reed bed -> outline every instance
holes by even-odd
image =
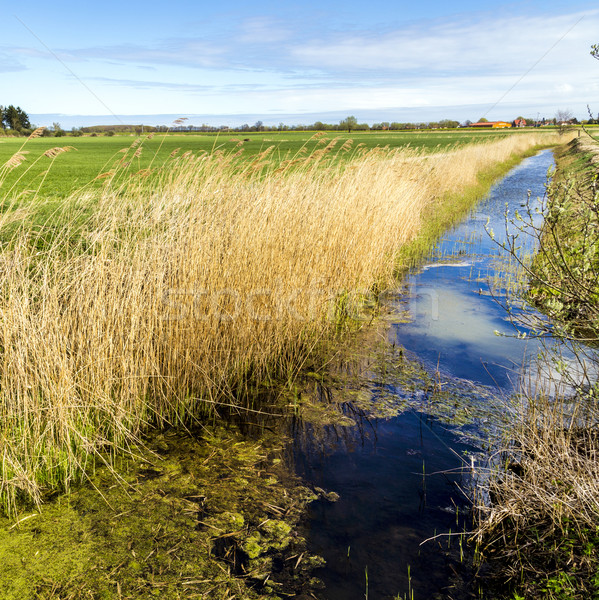
[[[396,252],[418,234],[424,209],[450,193],[459,193],[477,181],[478,174],[537,145],[556,143],[546,135],[530,134],[429,155],[413,150],[392,151],[337,148],[330,139],[309,156],[300,153],[283,162],[273,160],[269,149],[251,162],[232,154],[175,155],[163,166],[133,173],[131,163],[142,145],[124,149],[114,167],[99,176],[106,182],[102,190],[80,191],[40,224],[35,212],[44,199],[36,198],[12,212],[10,196],[5,194],[0,225],[2,235],[0,313],[0,448],[2,463],[0,494],[6,512],[14,512],[21,501],[40,503],[48,492],[65,489],[82,478],[98,457],[106,461],[135,444],[141,431],[149,425],[188,424],[194,420],[225,418],[227,413],[260,411],[255,388],[276,381],[292,381],[319,343],[334,338],[348,296],[360,296],[392,284]],[[19,157],[4,169],[21,168]]]

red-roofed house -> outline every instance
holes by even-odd
[[[512,127],[511,123],[500,121],[492,122],[484,122],[472,123],[469,127],[484,128],[508,128]]]

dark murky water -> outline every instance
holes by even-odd
[[[472,433],[483,435],[501,409],[501,401],[512,391],[538,349],[535,341],[497,335],[495,331],[514,335],[515,330],[497,299],[502,300],[501,286],[493,285],[497,275],[511,270],[506,254],[485,232],[487,222],[498,241],[505,237],[505,206],[512,213],[523,208],[529,189],[533,200],[543,196],[547,171],[554,159],[547,150],[523,162],[494,187],[488,196],[456,230],[449,232],[429,260],[407,278],[404,291],[387,300],[396,308],[407,307],[412,321],[391,325],[389,344],[405,348],[406,356],[415,357],[433,376],[443,393],[431,400],[430,384],[423,389],[399,381],[371,379],[367,388],[373,397],[385,395],[402,407],[395,417],[363,419],[354,427],[306,428],[296,446],[297,472],[314,485],[341,495],[336,503],[320,500],[312,504],[309,522],[309,548],[324,557],[328,565],[315,574],[327,585],[318,597],[328,600],[407,598],[467,598],[467,570],[460,559],[459,538],[439,537],[422,545],[423,541],[440,533],[464,531],[468,506],[464,492],[480,448],[472,439]]]

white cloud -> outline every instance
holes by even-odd
[[[235,21],[226,33],[204,29],[198,36],[170,37],[149,42],[123,43],[52,49],[63,65],[48,51],[38,48],[0,46],[0,70],[29,70],[38,74],[32,80],[48,78],[45,89],[51,90],[42,99],[24,74],[8,73],[2,81],[24,95],[29,94],[37,112],[73,110],[79,112],[90,92],[77,79],[90,83],[96,95],[118,113],[138,111],[141,103],[149,113],[169,111],[219,113],[282,111],[287,113],[344,110],[354,111],[395,107],[455,106],[469,104],[518,103],[532,105],[554,101],[574,107],[598,97],[599,64],[589,56],[590,44],[598,42],[599,9],[586,12],[559,16],[505,16],[485,19],[469,14],[438,21],[423,21],[405,27],[339,32],[328,26],[317,34],[265,15]],[[77,77],[69,75],[65,63]]]
[[[194,68],[216,68],[224,65],[226,50],[206,40],[193,38],[181,39],[173,39],[162,40],[152,45],[124,44],[73,49],[62,49],[54,53],[66,62],[93,61],[113,61],[117,64],[164,65],[176,65]],[[44,57],[51,58],[51,54],[47,53]]]
[[[568,94],[575,90],[574,89],[574,88],[571,84],[567,83],[564,83],[560,84],[556,84],[555,89],[558,93],[563,94]]]
[[[448,24],[422,25],[378,35],[374,32],[338,36],[330,40],[313,40],[291,48],[291,55],[299,65],[348,71],[359,70],[400,72],[501,72],[521,73],[549,52],[545,63],[554,67],[583,61],[585,55],[580,53],[581,47],[588,55],[588,48],[599,30],[599,11],[593,10],[588,13],[546,17],[521,17],[493,19],[471,22],[466,17]]]
[[[293,31],[287,27],[278,19],[266,15],[261,17],[254,17],[244,21],[239,28],[239,35],[235,36],[237,40],[243,43],[254,44],[276,44],[290,40],[293,36]]]
[[[23,71],[27,68],[22,62],[14,53],[10,52],[0,52],[0,71],[5,73]]]

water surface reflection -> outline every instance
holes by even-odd
[[[524,161],[493,188],[489,195],[459,227],[447,234],[429,260],[407,278],[404,291],[387,299],[393,310],[408,308],[411,321],[393,323],[387,331],[393,369],[366,367],[357,386],[361,394],[368,393],[373,403],[384,403],[388,415],[368,418],[368,410],[347,413],[356,426],[302,424],[294,451],[298,473],[315,486],[340,494],[337,503],[323,499],[313,502],[308,525],[310,548],[325,557],[328,565],[317,573],[326,585],[319,598],[333,600],[400,598],[468,598],[470,593],[465,587],[457,537],[449,548],[446,536],[421,545],[422,541],[444,532],[461,530],[468,525],[459,518],[468,509],[463,491],[480,448],[473,440],[487,435],[498,418],[510,418],[502,404],[517,382],[519,371],[538,351],[537,341],[499,336],[494,332],[517,333],[502,307],[489,292],[488,278],[511,268],[502,249],[485,233],[487,222],[499,242],[504,234],[504,211],[521,209],[529,191],[533,202],[543,196],[547,170],[552,164],[552,155],[548,150]],[[418,360],[429,374],[402,378],[399,363],[408,356]]]

